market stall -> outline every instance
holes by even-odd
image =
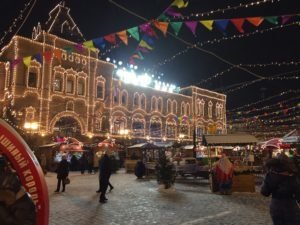
[[[213,153],[210,149],[215,149],[216,146],[250,146],[248,147],[255,145],[258,141],[254,136],[246,134],[231,134],[227,135],[203,135],[203,144],[208,148],[209,166],[211,171],[212,167],[212,163],[211,158],[213,157]],[[244,165],[235,165],[233,179],[232,192],[255,192],[255,178],[252,172],[255,170],[254,166]],[[211,187],[215,186],[213,183],[213,179],[210,179]]]
[[[125,166],[126,172],[134,172],[134,168],[136,164],[139,159],[144,161],[143,162],[147,165],[146,166],[147,171],[151,170],[151,171],[155,169],[155,162],[158,160],[159,156],[159,150],[163,148],[151,143],[147,142],[143,143],[142,143],[131,146],[127,148],[127,156],[125,162]]]

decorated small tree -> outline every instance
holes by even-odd
[[[164,189],[168,189],[173,186],[173,185],[175,181],[175,173],[173,164],[168,160],[166,156],[164,151],[160,150],[159,155],[159,157],[156,168],[157,175],[157,179],[158,183],[164,186]]]

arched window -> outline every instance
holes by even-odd
[[[200,100],[198,99],[196,100],[195,111],[195,115],[200,115]]]
[[[74,78],[69,76],[67,79],[66,88],[66,93],[73,94],[74,92]]]
[[[126,91],[123,91],[122,94],[121,101],[123,106],[126,106],[127,104],[127,98],[128,96]]]
[[[170,113],[172,112],[172,103],[170,99],[168,99],[167,102],[167,112]]]
[[[208,105],[208,117],[211,118],[212,118],[212,110],[213,104],[210,100],[209,102]]]
[[[154,95],[151,100],[151,111],[157,111],[157,99]]]
[[[54,85],[54,91],[62,92],[63,90],[63,82],[62,75],[56,74],[55,77],[53,87]]]
[[[33,65],[29,65],[27,73],[27,87],[32,88],[37,88],[39,84],[39,70],[40,64],[36,65],[36,61],[30,63]]]
[[[166,125],[166,137],[171,138],[176,138],[176,126],[177,128],[175,120],[171,119],[172,120],[167,120]]]
[[[138,107],[139,105],[139,97],[138,93],[136,93],[134,94],[133,105],[134,107]]]
[[[173,100],[172,105],[172,113],[176,114],[177,112],[177,101],[175,100]]]
[[[181,115],[185,115],[185,102],[181,102]]]
[[[83,79],[79,79],[78,81],[77,94],[82,96],[85,95],[85,80]]]
[[[189,116],[190,114],[190,104],[188,102],[186,105],[186,115]]]
[[[140,107],[143,109],[147,108],[146,107],[146,97],[143,93],[140,97]]]
[[[115,105],[119,104],[119,96],[120,92],[119,88],[115,88],[114,97],[113,96],[114,103]]]
[[[204,116],[204,107],[205,103],[203,99],[200,101],[199,108],[199,112],[200,116]]]
[[[99,99],[104,99],[104,83],[102,82],[98,82],[97,84],[96,93],[96,97]]]
[[[162,107],[163,104],[163,101],[161,97],[159,97],[158,100],[157,107],[159,112],[162,112],[163,105]]]
[[[132,135],[136,137],[141,137],[145,135],[145,121],[142,115],[138,114],[140,115],[134,115],[132,118]]]
[[[150,120],[150,133],[151,137],[161,137],[161,132],[162,126],[161,119],[158,117],[152,117]]]

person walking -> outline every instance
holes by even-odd
[[[273,195],[270,206],[270,214],[274,225],[296,225],[300,224],[300,183],[299,179],[296,175],[295,167],[292,162],[288,159],[282,157],[270,159],[266,163],[267,173],[260,191],[262,195],[267,196]]]
[[[57,173],[57,187],[55,191],[55,192],[59,192],[60,191],[61,183],[62,185],[62,192],[65,192],[65,187],[66,185],[64,181],[68,177],[69,173],[69,163],[68,163],[66,155],[64,155],[66,154],[62,155],[62,159],[60,163],[58,164]]]
[[[101,160],[101,161],[99,169],[100,175],[99,173],[100,179],[100,193],[101,191],[99,202],[102,203],[106,203],[107,199],[108,200],[105,195],[109,184],[109,180],[111,173],[111,161],[106,151]]]
[[[221,194],[230,194],[231,189],[232,185],[233,171],[233,165],[225,154],[223,154],[221,158],[216,162],[213,168],[213,172],[215,176],[216,181],[218,186],[218,188]]]
[[[102,160],[104,155],[101,155],[103,156],[99,159],[98,163],[99,169],[99,177],[98,175],[99,183],[99,187],[97,191],[95,192],[100,193],[101,191],[101,170],[100,172]],[[111,191],[112,191],[113,187],[114,188],[112,184],[110,183],[109,179],[111,175],[111,171],[108,179],[108,185],[110,189],[108,190]]]

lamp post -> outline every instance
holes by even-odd
[[[27,138],[27,142],[29,146],[33,149],[34,145],[33,144],[34,140],[33,135],[38,131],[39,125],[37,122],[25,122],[24,127],[27,133],[28,135],[29,133],[28,137],[26,134]]]

